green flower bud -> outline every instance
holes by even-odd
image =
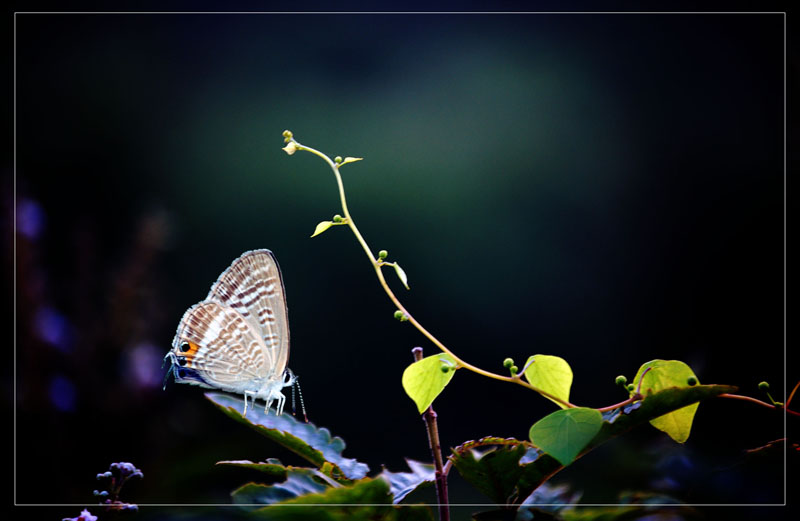
[[[402,322],[405,316],[403,312],[399,310],[396,310],[394,313],[394,318]]]
[[[343,219],[341,215],[337,214],[333,216],[333,222],[334,222],[338,223],[343,221]]]
[[[620,375],[616,377],[615,381],[616,385],[621,386],[625,386],[627,383],[627,379],[624,375]]]
[[[382,260],[386,259],[388,256],[388,254],[387,250],[380,250],[378,254],[379,259]]]
[[[692,376],[691,376],[687,379],[687,383],[689,386],[693,386],[697,385],[698,382],[696,377]]]
[[[770,387],[768,383],[769,382],[763,381],[758,384],[758,388],[763,391],[768,391]]]
[[[509,369],[512,375],[516,375],[518,372],[518,367],[514,365],[512,365]]]
[[[334,161],[337,165],[342,163],[343,160],[341,156],[336,156],[334,159]]]
[[[626,386],[627,391],[632,392],[635,390],[635,386],[634,384],[630,384]]]
[[[506,369],[510,369],[513,365],[514,367],[514,362],[512,358],[507,358],[503,361],[503,365]]]
[[[284,130],[282,134],[284,138],[288,140],[292,138],[293,136],[292,132],[289,130]]]

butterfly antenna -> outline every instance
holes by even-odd
[[[163,380],[163,385],[162,390],[165,390],[168,380],[169,376],[173,373],[174,369],[174,364],[170,362],[170,366]],[[163,367],[163,362],[162,364],[162,369]],[[166,362],[166,357],[165,360]]]
[[[308,420],[304,403],[302,392],[299,383],[299,377],[295,377],[292,387],[292,404],[293,416],[296,416],[295,397],[295,386],[299,396],[301,408],[304,417],[304,421],[308,424]]]
[[[292,416],[296,417],[296,405],[295,390],[295,386],[296,378],[292,383],[291,387],[292,411]]]

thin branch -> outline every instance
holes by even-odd
[[[610,411],[630,404],[636,401],[641,400],[644,398],[642,395],[637,392],[637,393],[632,396],[626,400],[623,401],[616,404],[595,409],[602,413]]]
[[[449,513],[447,483],[447,475],[444,469],[442,456],[441,445],[439,438],[437,416],[431,405],[426,410],[422,416],[426,426],[428,435],[429,445],[433,458],[435,469],[435,475],[437,494],[439,506],[439,517],[440,521],[449,521]],[[415,347],[412,352],[416,361],[420,361],[423,357],[423,349],[420,347]]]
[[[776,406],[760,400],[747,396],[726,393],[718,395],[720,398],[724,398],[740,400],[750,402],[765,407],[772,409],[779,410],[784,410],[788,413],[796,416],[800,416],[800,413],[794,411],[789,409],[784,406]]]
[[[795,394],[800,386],[800,381],[798,381],[798,382],[795,386],[787,399],[784,407],[788,410],[788,408]]]

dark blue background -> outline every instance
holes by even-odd
[[[436,352],[410,325],[398,323],[355,239],[342,227],[309,240],[316,223],[340,212],[333,175],[311,154],[284,155],[281,131],[289,127],[299,141],[333,155],[366,157],[343,169],[352,214],[374,250],[386,248],[408,273],[412,291],[390,281],[411,312],[455,352],[480,367],[500,372],[503,358],[555,353],[569,361],[575,373],[572,402],[603,407],[625,397],[613,383],[617,373],[632,378],[640,364],[656,358],[685,360],[705,383],[727,383],[758,397],[757,382],[768,379],[778,396],[784,393],[784,16],[779,14],[325,15],[303,14],[16,14],[17,402],[17,502],[90,502],[95,476],[112,461],[133,461],[146,476],[128,492],[140,503],[229,502],[228,492],[253,476],[213,466],[217,460],[279,457],[289,465],[303,462],[220,415],[195,388],[170,386],[161,391],[161,363],[183,310],[204,297],[212,281],[244,250],[267,247],[275,251],[286,281],[292,331],[291,368],[301,376],[310,419],[348,442],[345,455],[401,471],[404,458],[429,459],[424,427],[399,382],[415,344]],[[781,415],[740,402],[715,402],[700,406],[692,436],[685,446],[662,445],[663,434],[645,428],[599,450],[559,475],[592,502],[613,502],[621,489],[656,489],[692,503],[783,502],[783,465],[775,460],[759,472],[737,466],[742,451],[784,436]],[[532,422],[553,410],[550,402],[524,390],[460,371],[436,404],[444,447],[486,435],[525,437]],[[451,486],[453,502],[486,502],[455,478]],[[41,496],[41,468],[56,485]]]

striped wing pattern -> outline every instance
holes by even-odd
[[[238,392],[248,389],[247,382],[257,383],[266,373],[267,361],[262,350],[260,337],[251,324],[236,311],[214,301],[204,301],[187,310],[181,322],[177,333],[173,350],[178,356],[179,364],[200,375],[203,380],[210,386]]]
[[[289,354],[288,317],[281,274],[272,252],[264,249],[246,252],[230,265],[213,285],[206,299],[187,310],[180,322],[169,357],[173,363],[176,381],[240,393],[257,392],[267,384],[283,381]]]
[[[271,251],[265,249],[248,251],[234,261],[212,286],[206,300],[217,300],[237,311],[253,325],[261,334],[266,351],[265,355],[277,376],[281,376],[288,362],[289,350],[289,337],[288,314],[283,283],[277,262]]]

